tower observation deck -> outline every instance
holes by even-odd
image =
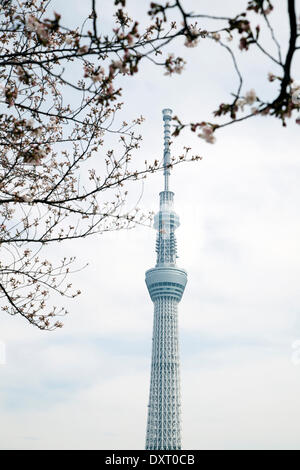
[[[146,449],[171,450],[181,449],[181,410],[180,387],[180,366],[179,362],[177,310],[187,282],[187,273],[176,266],[177,250],[176,244],[175,231],[179,224],[179,218],[173,208],[174,193],[169,190],[170,162],[170,124],[172,109],[163,109],[164,129],[164,191],[160,192],[160,209],[154,218],[154,227],[157,231],[156,249],[157,257],[156,266],[146,272],[146,283],[151,299],[154,304],[154,314],[150,390],[146,438]]]

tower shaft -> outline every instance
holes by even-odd
[[[147,432],[146,439],[146,449],[181,449],[181,421],[180,398],[180,380],[178,338],[177,305],[177,301],[168,297],[160,297],[154,303],[153,342],[151,371],[150,394],[148,412]]]

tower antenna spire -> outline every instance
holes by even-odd
[[[164,189],[165,191],[169,191],[169,187],[170,165],[170,122],[172,114],[172,110],[168,108],[164,108],[162,112],[163,112],[164,128]]]

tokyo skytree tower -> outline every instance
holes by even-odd
[[[179,218],[173,208],[174,193],[169,190],[170,160],[170,151],[169,147],[170,135],[170,124],[172,109],[163,109],[164,129],[164,189],[160,194],[160,209],[154,219],[154,227],[157,231],[156,249],[157,259],[155,268],[146,271],[146,283],[151,299],[154,304],[154,313],[150,391],[146,439],[146,449],[171,450],[181,449],[181,409],[180,386],[180,366],[179,361],[177,307],[182,297],[187,281],[187,273],[176,266],[177,250],[176,245],[175,230],[179,225]]]

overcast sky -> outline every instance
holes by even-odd
[[[219,131],[215,145],[208,144],[187,131],[173,144],[174,155],[186,145],[203,156],[203,161],[176,166],[171,177],[171,188],[175,193],[175,208],[182,224],[177,231],[179,265],[188,271],[188,283],[179,310],[182,398],[183,449],[300,449],[300,248],[300,222],[299,211],[300,189],[299,128],[292,119],[284,129],[278,121],[261,117]],[[78,264],[91,264],[71,279],[83,294],[67,306],[70,312],[63,329],[51,333],[41,332],[19,319],[2,315],[0,339],[5,347],[5,364],[0,365],[0,445],[2,449],[144,449],[147,408],[149,392],[153,306],[144,283],[144,272],[155,265],[155,230],[141,227],[135,230],[111,233],[51,248],[56,256],[77,254]],[[180,41],[176,47],[188,60],[185,70],[180,76],[168,77],[148,63],[136,78],[124,81],[123,100],[125,104],[122,117],[132,119],[142,114],[146,119],[142,127],[143,143],[135,158],[143,160],[162,156],[163,143],[162,108],[169,107],[185,120],[206,120],[220,102],[228,100],[238,84],[229,57],[214,43],[203,39],[195,49],[183,48]],[[268,82],[267,74],[279,72],[264,56],[250,53],[240,56],[245,81],[244,93],[253,87],[258,94],[272,94],[278,85]],[[144,191],[139,206],[144,210],[158,210],[158,194],[163,186],[162,173],[147,178],[144,187],[138,182],[131,196],[133,201]],[[70,21],[82,13],[83,2],[68,0],[62,3]],[[288,28],[282,19],[284,10],[269,17],[280,30],[280,40],[286,39]],[[226,2],[210,1],[208,13],[225,14],[219,7]],[[234,12],[241,11],[246,3],[242,0],[229,2]],[[129,7],[141,10],[141,1],[131,0]],[[293,77],[300,79],[299,60],[294,66]],[[266,44],[273,53],[273,44],[266,38]],[[185,2],[196,9],[198,1]],[[67,7],[72,2],[72,14]],[[277,0],[274,5],[287,3]],[[105,22],[109,15],[104,9]]]

